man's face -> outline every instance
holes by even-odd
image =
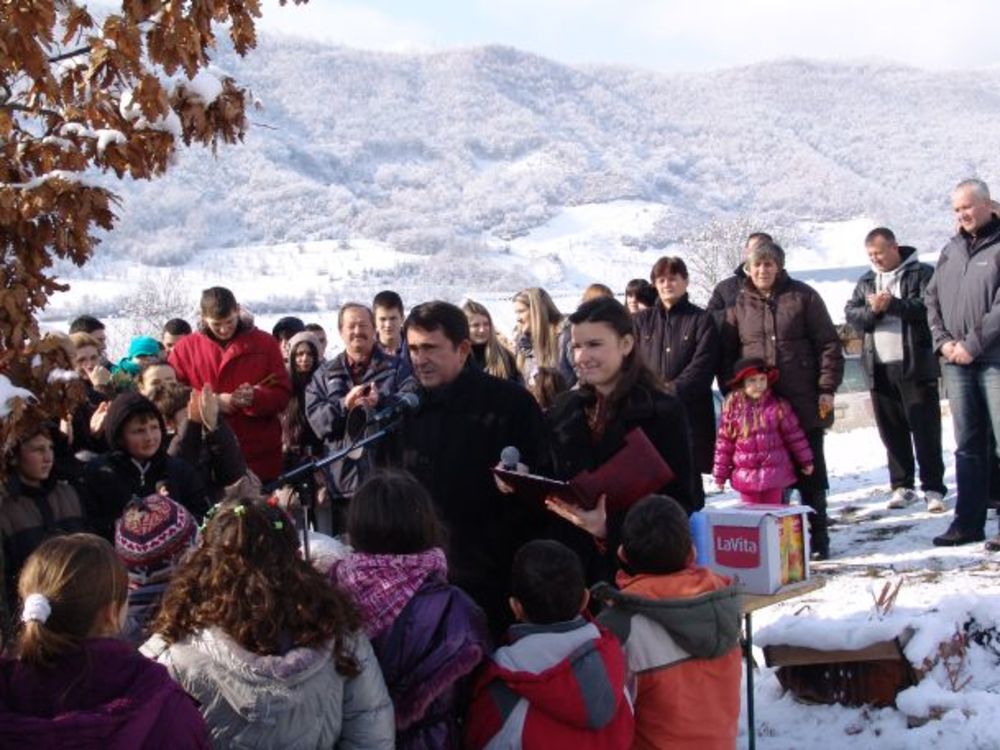
[[[431,389],[445,385],[455,380],[462,371],[471,346],[468,338],[456,346],[444,333],[443,330],[427,331],[411,326],[407,332],[407,344],[411,362],[416,378],[424,388]]]
[[[375,333],[371,317],[366,309],[352,307],[344,311],[341,320],[340,334],[348,354],[355,360],[368,360],[373,350],[375,342]]]
[[[374,313],[379,339],[383,344],[398,342],[403,322],[402,312],[396,308],[386,308],[378,306],[374,308]]]
[[[238,325],[239,317],[239,308],[227,316],[220,318],[205,317],[204,320],[206,326],[214,337],[221,341],[228,341],[234,336]]]
[[[77,347],[74,359],[74,366],[78,374],[85,377],[97,366],[100,364],[100,358],[98,348],[88,345]]]
[[[897,243],[880,236],[877,236],[865,246],[872,265],[877,271],[882,272],[892,271],[900,265],[901,259],[899,248]]]
[[[980,198],[971,187],[963,187],[954,192],[952,198],[953,209],[960,227],[968,233],[973,234],[990,220],[992,213],[992,207],[989,199]]]
[[[180,340],[189,334],[182,334],[174,335],[164,331],[161,337],[161,341],[164,347],[166,354],[169,354]]]
[[[689,281],[679,274],[665,274],[656,278],[655,285],[661,301],[668,308],[680,300],[687,291]]]
[[[138,414],[128,419],[122,428],[122,437],[124,450],[131,457],[141,461],[146,461],[153,457],[160,447],[162,436],[159,420],[155,416],[148,414]]]
[[[102,328],[90,332],[91,337],[97,341],[100,354],[104,355],[107,345],[107,337],[106,330]]]
[[[139,387],[140,393],[147,396],[159,385],[167,383],[176,383],[177,379],[176,374],[172,366],[165,364],[159,364],[147,368],[143,370]]]

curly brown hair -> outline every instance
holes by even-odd
[[[334,644],[333,659],[338,672],[351,678],[359,673],[359,666],[348,647],[349,638],[363,626],[360,614],[348,595],[337,589],[298,554],[297,535],[290,518],[279,509],[263,504],[244,501],[221,507],[204,528],[201,546],[181,565],[165,592],[159,612],[150,629],[173,644],[196,632],[211,627],[219,628],[249,651],[263,655],[283,654],[289,642],[296,647],[319,647],[332,640]]]

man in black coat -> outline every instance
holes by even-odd
[[[380,462],[409,470],[428,489],[449,532],[447,548],[451,581],[465,590],[485,611],[495,634],[501,632],[512,619],[507,603],[511,565],[515,549],[538,533],[546,524],[545,510],[498,491],[491,469],[498,464],[503,447],[514,446],[519,450],[522,462],[534,468],[544,465],[544,431],[541,411],[527,391],[515,384],[464,366],[471,348],[467,316],[458,307],[438,300],[413,307],[403,328],[413,370],[419,384],[420,408],[407,416],[392,439],[383,446]]]
[[[946,509],[943,500],[947,491],[943,481],[944,469],[942,454],[940,398],[937,381],[940,371],[934,350],[923,297],[934,271],[930,266],[919,262],[915,248],[899,246],[891,229],[880,227],[870,231],[864,242],[873,268],[861,277],[845,310],[846,321],[863,335],[862,367],[871,395],[874,417],[887,452],[891,489],[890,508],[903,508],[918,499],[914,487],[915,472],[914,447],[920,471],[921,488],[929,511],[942,512]]]
[[[663,380],[668,391],[677,397],[683,405],[689,427],[696,472],[706,474],[712,471],[716,430],[712,383],[719,365],[719,339],[717,330],[709,313],[690,302],[687,294],[688,272],[683,260],[676,257],[663,257],[658,260],[651,271],[651,280],[660,296],[654,307],[639,312],[634,318],[639,348],[644,362]],[[696,509],[704,505],[704,495],[701,482],[697,481],[694,488]]]

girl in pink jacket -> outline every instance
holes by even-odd
[[[720,489],[729,481],[745,503],[781,504],[783,490],[797,482],[793,458],[804,476],[813,472],[813,456],[805,435],[789,402],[777,396],[769,387],[777,380],[778,370],[770,367],[760,358],[745,358],[736,363],[734,376],[728,384],[731,390],[724,403],[716,444],[713,476]]]

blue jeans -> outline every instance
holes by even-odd
[[[972,533],[984,530],[987,512],[990,459],[990,434],[1000,435],[1000,364],[974,364],[965,366],[945,363],[943,367],[943,377],[952,415],[956,445],[956,478],[958,497],[956,504],[954,524],[963,531]]]

